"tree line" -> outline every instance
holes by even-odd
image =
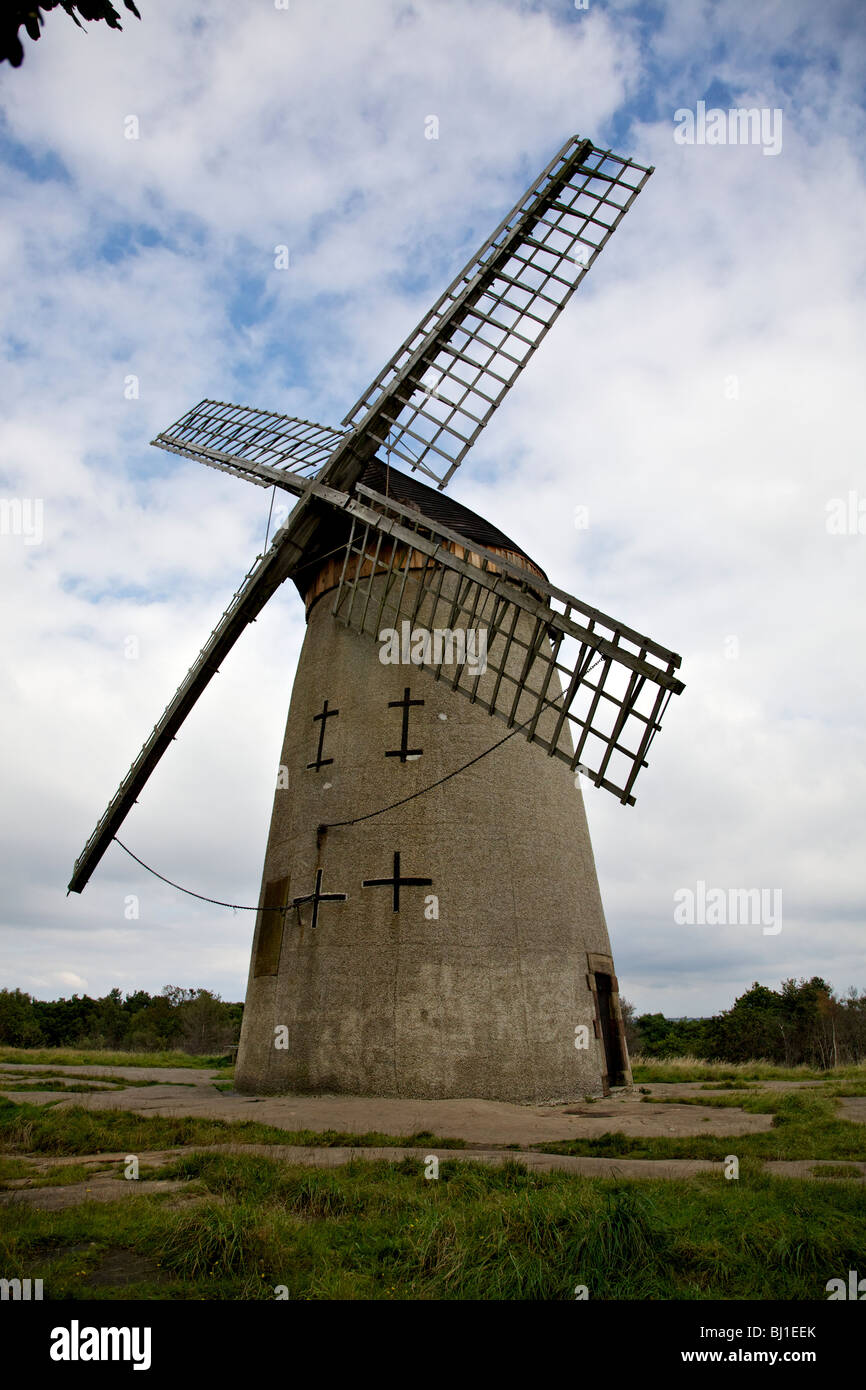
[[[820,976],[807,980],[786,979],[776,991],[756,982],[727,1010],[708,1018],[666,1018],[661,1012],[638,1015],[626,1000],[621,1000],[629,1052],[659,1059],[689,1055],[708,1061],[737,1062],[760,1058],[788,1066],[802,1063],[823,1068],[866,1060],[866,994],[851,987],[842,998]],[[238,1043],[244,1004],[226,1002],[209,990],[166,986],[158,995],[139,990],[124,996],[117,987],[101,998],[73,994],[71,998],[43,1001],[17,989],[0,989],[0,1045],[23,1047],[68,1047],[141,1051],[179,1050],[201,1055],[221,1052]]]
[[[659,1012],[636,1016],[633,1006],[622,1000],[629,1053],[660,1059],[688,1055],[709,1061],[738,1062],[761,1058],[787,1066],[804,1063],[821,1069],[866,1060],[866,994],[852,987],[840,998],[825,980],[816,976],[808,980],[785,979],[776,991],[756,982],[734,1001],[733,1007],[709,1018],[669,1019]]]
[[[168,985],[156,996],[142,990],[123,995],[117,987],[99,999],[81,995],[47,1001],[36,999],[21,990],[0,989],[0,1044],[19,1047],[66,1047],[144,1051],[180,1050],[195,1054],[209,1054],[225,1050],[238,1042],[244,1004],[226,1002],[209,990]]]

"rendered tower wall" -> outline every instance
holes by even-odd
[[[378,645],[334,621],[331,591],[313,601],[293,692],[280,761],[285,784],[276,791],[259,902],[276,907],[313,893],[321,869],[320,894],[346,894],[346,898],[318,902],[316,929],[312,929],[313,903],[258,914],[235,1082],[240,1091],[333,1092],[426,1098],[473,1097],[540,1103],[600,1094],[605,1066],[601,1041],[596,1035],[592,969],[603,969],[611,954],[581,792],[567,766],[532,746],[519,733],[455,778],[385,813],[317,834],[320,824],[353,819],[408,797],[488,749],[508,732],[505,725],[415,665],[382,664]],[[400,886],[396,912],[393,885],[369,882],[394,878],[397,853],[400,877],[432,880],[430,884]],[[588,1028],[588,1047],[575,1047],[576,1027]],[[274,1046],[277,1028],[286,1028],[288,1047]],[[406,688],[421,705],[404,706]]]

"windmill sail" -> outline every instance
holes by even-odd
[[[276,485],[300,496],[309,480],[320,472],[347,431],[320,425],[312,422],[267,411],[205,399],[151,441],[155,445],[266,487]]]
[[[293,553],[283,529],[265,555],[258,558],[202,648],[186,676],[149,736],[88,840],[76,863],[68,887],[69,891],[81,892],[137,799],[138,795],[189,713],[247,625],[252,622],[270,597],[287,576]]]
[[[408,647],[413,661],[544,749],[631,805],[635,800],[632,789],[671,696],[685,689],[674,673],[681,663],[678,655],[548,583],[540,575],[361,485],[355,491],[373,504],[373,509],[349,498],[343,505],[353,519],[333,608],[337,621],[378,641],[386,631],[401,635],[404,661]]]
[[[464,268],[346,416],[342,424],[367,430],[378,446],[379,457],[416,468],[444,487],[571,297],[653,171],[575,137],[565,145],[471,261]]]
[[[574,137],[568,141],[345,418],[343,432],[246,407],[204,400],[153,443],[264,485],[276,484],[301,495],[266,555],[256,562],[135,760],[75,864],[69,890],[81,892],[153,770],[221,662],[276,588],[307,560],[327,503],[351,510],[351,494],[371,458],[397,456],[445,486],[488,419],[560,313],[652,171]]]

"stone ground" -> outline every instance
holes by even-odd
[[[143,1115],[190,1116],[234,1121],[251,1119],[290,1131],[380,1132],[396,1136],[427,1132],[477,1145],[522,1145],[600,1135],[614,1129],[630,1136],[705,1134],[733,1135],[770,1129],[772,1116],[753,1115],[734,1107],[723,1109],[693,1105],[647,1105],[639,1092],[620,1092],[602,1100],[561,1105],[529,1106],[477,1099],[418,1100],[336,1095],[254,1097],[216,1088],[226,1084],[219,1070],[53,1066],[49,1072],[60,1081],[82,1079],[96,1086],[103,1076],[122,1076],[134,1082],[153,1084],[110,1088],[105,1081],[93,1092],[67,1092],[62,1089],[6,1092],[3,1084],[24,1082],[31,1068],[0,1066],[0,1093],[14,1100],[101,1109],[119,1108]],[[687,1096],[701,1094],[700,1082],[645,1087],[652,1095]],[[51,1078],[39,1075],[41,1084]]]
[[[699,1083],[658,1083],[596,1101],[559,1105],[525,1106],[477,1099],[421,1100],[331,1095],[251,1097],[219,1088],[227,1084],[220,1070],[65,1066],[35,1067],[0,1065],[0,1092],[15,1101],[99,1110],[119,1108],[142,1115],[187,1116],[233,1121],[251,1119],[288,1131],[336,1131],[359,1134],[375,1131],[397,1136],[426,1132],[465,1141],[467,1149],[405,1148],[351,1148],[250,1145],[193,1146],[138,1154],[141,1165],[159,1166],[192,1151],[259,1153],[294,1164],[331,1168],[358,1159],[447,1158],[494,1163],[515,1159],[534,1171],[562,1170],[585,1175],[630,1178],[680,1178],[724,1169],[716,1161],[601,1158],[513,1151],[507,1147],[598,1136],[613,1130],[632,1136],[734,1135],[769,1130],[772,1116],[750,1114],[737,1107],[716,1108],[675,1102],[708,1094]],[[151,1179],[133,1183],[122,1176],[124,1154],[102,1154],[66,1158],[27,1156],[37,1169],[33,1177],[6,1181],[6,1200],[24,1200],[41,1209],[56,1210],[86,1201],[109,1201],[146,1192],[176,1192],[178,1204],[194,1199],[184,1180]],[[68,1164],[91,1166],[94,1174],[83,1182],[44,1187],[32,1186],[39,1173]],[[827,1161],[767,1162],[766,1171],[786,1176],[816,1177],[839,1166]],[[838,1100],[840,1115],[866,1124],[866,1096]],[[762,1082],[755,1085],[774,1091],[812,1084],[807,1082]],[[58,1087],[50,1090],[4,1090],[29,1080]],[[99,1088],[88,1092],[70,1092],[64,1086],[78,1082]],[[646,1104],[646,1096],[673,1098],[673,1103]],[[844,1166],[859,1170],[861,1182],[866,1182],[866,1162]]]

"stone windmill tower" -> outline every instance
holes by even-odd
[[[681,691],[679,656],[555,587],[519,544],[441,492],[653,171],[575,137],[563,147],[335,430],[246,407],[203,401],[154,442],[162,447],[300,498],[268,549],[252,568],[103,815],[75,866],[69,889],[81,892],[162,754],[231,646],[280,584],[291,576],[306,606],[307,628],[287,721],[257,917],[236,1076],[239,1089],[278,1092],[321,1090],[414,1097],[472,1096],[539,1103],[598,1093],[630,1079],[616,980],[580,789],[581,776],[627,803],[670,696]]]

